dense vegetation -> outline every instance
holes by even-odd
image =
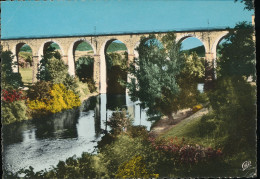
[[[196,47],[186,50],[182,50],[182,52],[189,55],[193,53],[194,52],[200,57],[205,57],[205,49],[203,45]]]
[[[42,61],[41,59],[37,77],[39,81],[35,84],[29,87],[29,91],[21,91],[20,89],[23,85],[20,73],[14,73],[12,69],[12,65],[18,65],[12,63],[13,55],[8,51],[1,51],[2,67],[2,90],[1,94],[2,102],[1,107],[4,114],[0,117],[3,124],[7,124],[28,119],[43,114],[45,115],[59,112],[63,110],[70,109],[78,106],[81,104],[79,96],[85,96],[90,92],[87,86],[80,84],[83,83],[72,77],[68,74],[68,68],[61,59],[61,55],[59,53],[54,47],[50,46],[44,54]],[[26,45],[24,49],[28,49]]]

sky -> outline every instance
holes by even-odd
[[[148,32],[197,29],[206,28],[218,28],[233,27],[240,21],[246,21],[251,22],[252,16],[254,12],[250,11],[244,10],[244,4],[239,2],[235,3],[234,0],[79,0],[73,1],[56,1],[7,1],[1,2],[1,7],[2,11],[1,16],[1,39],[40,37],[63,36],[72,36],[94,34],[107,34]]]

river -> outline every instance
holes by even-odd
[[[147,120],[145,110],[141,110],[137,102],[135,103],[130,100],[129,96],[123,95],[110,95],[102,94],[91,98],[83,102],[83,103],[79,108],[66,111],[46,117],[30,120],[3,126],[2,131],[3,145],[2,152],[3,168],[9,171],[15,172],[22,168],[27,168],[31,166],[37,171],[50,168],[52,166],[56,166],[60,160],[64,160],[74,155],[80,157],[83,152],[96,153],[95,147],[102,136],[104,131],[109,129],[105,124],[105,122],[116,108],[126,108],[129,116],[131,116],[134,120],[134,125],[145,125],[149,131],[152,123]]]

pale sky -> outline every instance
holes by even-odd
[[[252,11],[244,10],[244,3],[236,3],[232,0],[85,0],[69,1],[63,0],[61,1],[7,1],[1,2],[2,13],[1,16],[2,20],[1,25],[2,29],[1,34],[1,39],[39,37],[64,36],[70,36],[94,34],[115,34],[119,33],[167,31],[176,30],[184,30],[206,28],[217,28],[234,27],[237,22],[244,21],[251,22]]]

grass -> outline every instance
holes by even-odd
[[[214,136],[214,134],[206,134],[206,133],[202,136],[200,136],[201,130],[205,130],[200,127],[202,117],[190,118],[190,116],[179,123],[174,127],[159,136],[161,138],[173,138],[175,137],[180,138],[184,137],[187,142],[194,144],[198,144],[205,147],[211,147],[217,149],[221,147],[226,138],[218,136]],[[243,176],[252,176],[249,174],[254,174],[255,171],[256,161],[255,149],[249,149],[247,150],[240,150],[234,153],[223,153],[224,155],[221,161],[217,161],[213,164],[211,168],[216,170],[217,172],[216,176],[224,176],[231,177],[238,176],[242,177]],[[241,164],[246,161],[252,161],[252,167],[246,171],[242,171]],[[197,172],[205,173],[199,168]],[[209,110],[209,115],[211,112]],[[213,172],[213,170],[209,172]],[[211,174],[213,173],[208,173]]]
[[[33,76],[32,71],[32,67],[28,68],[19,68],[19,71],[22,77],[22,81],[26,84],[31,84],[32,82],[32,74]]]
[[[186,141],[188,141],[191,143],[198,144],[207,147],[211,147],[215,148],[219,147],[220,144],[223,139],[222,138],[218,138],[212,135],[206,135],[202,137],[198,134],[200,134],[200,127],[201,117],[196,117],[194,118],[191,116],[183,120],[175,126],[164,133],[160,135],[160,138],[168,138],[175,137],[180,138],[184,137]]]

